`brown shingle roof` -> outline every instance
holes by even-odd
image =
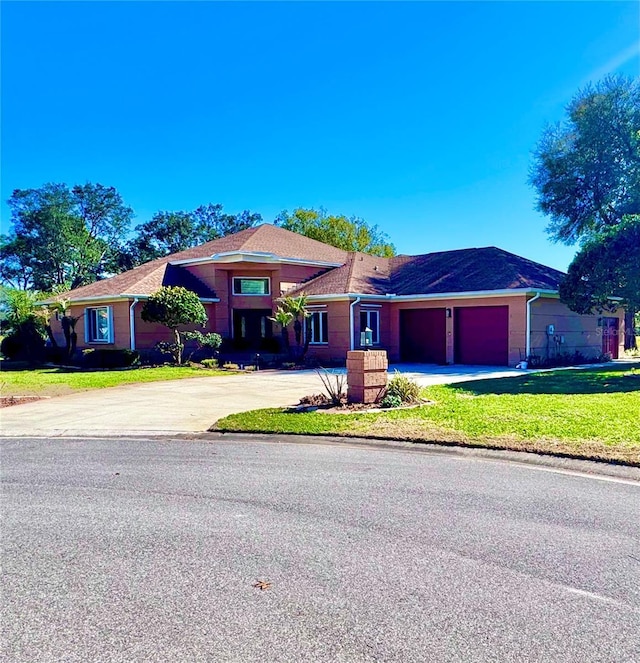
[[[388,259],[359,254],[349,254],[348,262],[342,267],[330,271],[300,286],[298,292],[304,291],[307,295],[322,295],[343,293],[411,295],[500,290],[523,288],[556,290],[564,273],[494,247],[485,247],[432,253],[414,256],[399,256]]]
[[[500,290],[523,288],[556,290],[564,274],[559,271],[495,247],[486,247],[433,253],[415,256],[399,256],[391,259],[392,274],[389,285],[390,292],[400,295]]]
[[[258,226],[155,260],[118,275],[73,290],[60,296],[72,299],[126,295],[131,294],[149,295],[155,292],[163,285],[183,285],[196,291],[202,297],[215,297],[215,293],[183,268],[176,266],[167,266],[170,261],[205,258],[221,253],[241,251],[273,254],[280,257],[311,261],[318,261],[342,264],[346,261],[347,252],[287,230],[268,224]]]
[[[348,254],[347,261],[343,266],[333,269],[300,285],[293,294],[303,292],[309,295],[321,295],[343,293],[376,294],[385,294],[388,290],[390,271],[390,259],[354,252]]]
[[[113,277],[74,290],[62,296],[74,299],[135,294],[148,296],[164,285],[183,285],[195,291],[202,297],[215,297],[215,293],[183,267],[169,264],[174,261],[203,258],[226,252],[245,252],[273,254],[279,257],[341,264],[301,285],[296,291],[312,295],[325,295],[351,293],[374,295],[396,294],[405,295],[501,290],[523,288],[556,290],[564,273],[494,247],[448,251],[412,256],[399,256],[388,259],[355,252],[349,253],[323,243],[269,224],[263,224],[153,261]]]

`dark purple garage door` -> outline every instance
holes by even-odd
[[[400,311],[400,348],[401,360],[407,362],[446,364],[446,316],[444,307],[434,309],[408,309]]]
[[[490,365],[508,365],[509,311],[508,306],[480,306],[476,307],[458,307],[454,309],[454,350],[455,362],[459,364]]]

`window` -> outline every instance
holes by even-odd
[[[246,295],[261,296],[270,294],[270,278],[259,278],[233,277],[233,295]]]
[[[360,315],[360,331],[363,332],[367,327],[372,330],[372,341],[374,345],[379,344],[380,341],[379,336],[379,310],[361,310]]]
[[[85,309],[85,342],[90,343],[113,343],[113,328],[112,311],[111,307],[103,306],[104,307],[89,308]]]
[[[311,333],[310,344],[328,344],[328,326],[327,322],[328,318],[326,311],[315,311],[311,313],[310,320],[310,327]]]

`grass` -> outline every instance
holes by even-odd
[[[0,390],[3,397],[41,396],[46,397],[63,395],[86,390],[113,387],[127,384],[171,380],[229,374],[227,371],[193,368],[189,366],[176,367],[172,366],[141,368],[123,370],[93,371],[66,370],[59,368],[48,368],[17,370],[2,370],[0,377]]]
[[[638,370],[632,371],[629,366],[613,366],[602,369],[567,370],[525,375],[521,377],[484,380],[426,388],[421,395],[434,403],[417,408],[376,413],[334,414],[320,412],[296,413],[281,409],[259,410],[226,417],[216,423],[216,430],[335,435],[386,438],[542,452],[617,461],[640,465],[640,379]]]

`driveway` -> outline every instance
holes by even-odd
[[[288,443],[274,435],[268,444],[228,434],[217,442],[127,439],[2,440],[4,612],[0,631],[4,637],[3,660],[21,663],[168,661],[247,663],[421,662],[638,661],[640,601],[640,483],[432,452],[354,448],[347,444]]]
[[[7,436],[111,435],[189,433],[206,431],[215,421],[230,414],[267,407],[277,407],[296,404],[302,396],[323,392],[322,382],[314,370],[302,371],[266,371],[234,375],[139,384],[83,392],[7,408],[0,410],[1,434]],[[407,374],[423,386],[521,374],[523,372],[500,367],[436,366],[422,365],[400,365],[391,367],[390,374],[396,368]]]

